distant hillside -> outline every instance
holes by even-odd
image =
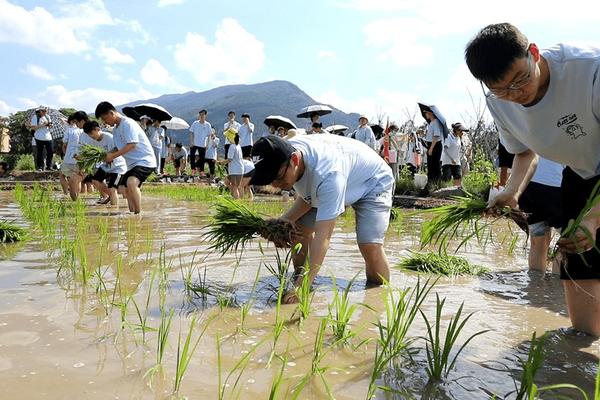
[[[141,100],[119,106],[119,108],[146,102],[150,102],[163,106],[174,115],[182,118],[191,124],[195,120],[200,109],[205,109],[209,112],[207,119],[217,130],[221,138],[223,125],[227,119],[227,114],[230,110],[236,112],[238,122],[241,122],[241,113],[248,113],[256,127],[254,132],[261,133],[267,129],[263,122],[267,115],[280,115],[290,118],[300,128],[305,128],[308,123],[308,119],[295,118],[302,108],[311,105],[318,103],[295,85],[286,81],[272,81],[263,83],[248,85],[233,85],[220,87],[202,92],[192,92],[164,95],[157,98]],[[333,124],[341,124],[354,128],[357,124],[359,115],[355,113],[347,114],[337,109],[332,105],[328,105],[334,110],[332,114],[321,117],[324,127]],[[186,131],[173,131],[169,133],[176,139],[187,145],[187,136]]]

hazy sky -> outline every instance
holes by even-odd
[[[509,21],[519,26],[532,42],[544,48],[559,42],[600,43],[600,2],[573,0],[565,2],[508,0],[493,2],[456,0],[427,2],[403,0],[243,1],[143,0],[28,1],[0,0],[0,51],[2,55],[0,81],[0,115],[42,104],[52,106],[93,110],[98,101],[107,100],[117,104],[167,93],[181,93],[189,90],[200,91],[231,83],[254,83],[280,79],[291,81],[318,101],[330,103],[347,112],[364,113],[373,117],[379,112],[385,112],[395,121],[415,112],[417,100],[436,104],[451,123],[474,113],[470,94],[478,104],[482,97],[480,86],[470,78],[463,60],[464,47],[471,37],[487,23]]]

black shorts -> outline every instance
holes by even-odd
[[[514,158],[514,154],[509,153],[503,145],[499,141],[498,150],[498,160],[499,166],[500,168],[504,167],[508,168],[512,168],[513,160]]]
[[[146,167],[142,166],[136,166],[126,172],[121,178],[118,185],[127,187],[127,182],[129,177],[136,177],[140,182],[138,186],[140,188],[142,184],[155,170],[155,168]]]
[[[442,166],[442,179],[445,181],[449,181],[450,179],[451,178],[456,180],[461,179],[462,175],[462,169],[460,165],[457,165],[447,164]]]
[[[600,180],[600,175],[586,180],[581,177],[568,167],[563,170],[563,177],[561,189],[562,199],[562,229],[566,228],[569,220],[576,219],[583,208],[596,183]],[[580,280],[593,279],[600,279],[600,252],[594,248],[581,254],[567,254],[567,266],[561,265],[560,278],[565,280],[568,279]],[[600,249],[600,235],[596,231],[596,247]]]
[[[83,180],[82,182],[85,183],[91,183],[93,179],[93,175],[86,175]]]
[[[243,158],[247,158],[251,157],[252,145],[248,145],[250,146],[243,146],[241,147],[242,151],[242,154]]]
[[[181,166],[181,159],[174,159],[173,161],[175,169],[176,168],[180,168]]]
[[[245,178],[250,178],[254,176],[255,170],[256,169],[253,169],[247,173],[246,173],[242,176]]]
[[[560,228],[562,220],[562,211],[561,188],[544,185],[536,182],[530,182],[521,196],[519,200],[519,208],[523,211],[528,214],[527,219],[529,225],[541,222],[545,222],[550,226],[554,228]]]

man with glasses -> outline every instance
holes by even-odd
[[[303,266],[308,255],[310,264],[309,277],[311,283],[324,260],[335,225],[336,218],[344,212],[347,206],[352,206],[356,215],[356,235],[359,248],[365,261],[367,281],[378,285],[389,279],[389,264],[383,247],[384,237],[388,227],[393,194],[394,180],[390,168],[381,157],[362,142],[337,135],[298,135],[288,140],[272,135],[257,140],[252,151],[255,170],[250,185],[271,185],[286,190],[295,189],[298,195],[293,205],[281,218],[298,223],[303,235],[302,250],[293,258],[296,275],[295,287],[299,286],[302,281]],[[289,303],[297,301],[295,290],[285,293],[284,302]]]
[[[481,82],[487,97],[487,104],[500,132],[502,142],[510,153],[515,154],[511,178],[504,190],[489,206],[515,206],[537,167],[537,154],[545,158],[565,165],[561,187],[563,216],[561,225],[563,229],[581,214],[583,218],[575,234],[558,242],[560,248],[566,255],[567,263],[561,266],[561,276],[563,280],[567,307],[573,328],[600,337],[600,256],[597,230],[600,225],[600,202],[587,211],[585,204],[600,178],[600,47],[580,47],[563,44],[544,50],[540,49],[510,23],[487,25],[468,45],[465,52],[466,62],[473,76]]]

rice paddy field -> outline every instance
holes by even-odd
[[[142,216],[129,215],[123,203],[120,209],[94,205],[96,198],[86,197],[73,204],[56,191],[40,187],[0,193],[0,217],[25,228],[26,241],[0,244],[0,397],[6,399],[512,399],[594,398],[600,350],[594,339],[569,331],[561,284],[556,275],[528,272],[524,234],[504,221],[495,222],[485,243],[471,239],[455,254],[463,258],[456,273],[435,275],[430,268],[405,268],[398,265],[419,252],[420,231],[427,214],[400,209],[388,232],[385,248],[393,268],[389,285],[378,287],[366,286],[363,260],[356,245],[352,210],[339,219],[324,265],[312,288],[299,291],[300,304],[281,304],[282,288],[290,278],[289,253],[256,239],[242,251],[222,255],[208,250],[212,244],[205,236],[218,190],[166,186],[144,187]],[[287,205],[266,196],[246,206],[265,215],[278,216]],[[478,266],[475,274],[469,275],[468,263]],[[551,391],[548,385],[571,384]],[[438,251],[433,245],[422,253]]]

